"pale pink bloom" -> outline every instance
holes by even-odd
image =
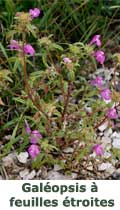
[[[28,152],[31,158],[33,159],[37,157],[40,153],[40,150],[38,145],[33,144],[28,148]]]
[[[40,10],[37,8],[33,8],[35,9],[31,9],[30,8],[29,13],[31,17],[31,18],[35,18],[39,16],[40,14]]]
[[[100,88],[103,86],[103,78],[99,76],[97,77],[93,80],[91,81],[91,85],[96,86]]]
[[[64,57],[66,58],[63,58],[63,62],[66,64],[73,62],[70,60],[72,59],[67,58],[69,57]]]
[[[107,88],[103,90],[100,92],[101,97],[106,101],[111,101],[112,93],[110,90],[110,89]]]
[[[42,137],[42,136],[38,130],[33,130],[30,136],[30,141],[32,144],[36,144]]]
[[[117,112],[115,108],[110,108],[107,113],[108,118],[111,119],[117,119],[118,117],[118,116]]]
[[[97,50],[99,51],[94,52],[94,55],[97,61],[101,64],[103,64],[105,61],[105,55],[103,51],[101,50]]]
[[[25,119],[25,129],[27,134],[31,134],[31,129],[27,121]]]
[[[33,56],[35,55],[35,51],[33,47],[29,44],[25,44],[27,45],[24,45],[24,49],[23,49],[25,54],[31,54],[29,55]]]
[[[19,50],[20,48],[19,44],[16,40],[12,40],[11,39],[10,44],[9,46],[11,50],[15,50],[13,49]]]
[[[99,48],[101,46],[100,35],[94,35],[91,41],[90,40],[90,45],[96,44]]]
[[[99,144],[95,144],[97,145],[94,145],[92,149],[96,154],[96,155],[101,156],[102,156],[103,152],[103,149],[101,145]]]

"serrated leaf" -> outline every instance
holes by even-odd
[[[51,49],[50,47],[51,51],[53,49],[57,49],[61,51],[63,51],[63,49],[60,45],[53,43],[51,45]]]
[[[34,38],[38,37],[36,35],[37,29],[34,25],[28,24],[27,27],[28,31],[32,33],[31,34],[35,37]]]

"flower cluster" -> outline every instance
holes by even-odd
[[[97,144],[93,146],[92,151],[96,153],[97,154],[95,155],[102,156],[103,152],[103,149],[101,145],[99,144]]]
[[[66,64],[68,64],[72,62],[70,58],[66,57],[64,59],[63,57],[63,62]]]
[[[103,64],[104,64],[105,60],[105,54],[102,50],[98,50],[94,52],[93,51],[93,55],[96,59],[98,63]],[[91,45],[96,44],[96,46],[100,47],[101,45],[100,35],[95,35],[92,39],[89,44]]]
[[[112,92],[111,93],[110,89],[106,88],[100,91],[100,96],[103,98],[106,103],[107,103],[111,102]]]
[[[35,51],[31,44],[28,44],[28,43],[21,46],[18,41],[17,41],[13,39],[10,41],[9,49],[10,48],[12,50],[17,50],[23,52],[25,56],[26,55],[29,54],[30,56],[34,56],[35,55]],[[35,18],[39,17],[39,16],[41,12],[38,8],[33,8],[35,9],[30,9],[28,15],[30,16],[30,20],[34,19]],[[19,16],[19,13],[16,15]]]
[[[15,40],[11,40],[10,43],[9,47],[10,47],[11,50],[17,50],[22,51],[25,55],[28,54],[32,56],[36,55],[35,54],[35,51],[33,47],[29,44],[24,44],[26,45],[22,46],[18,43],[19,42]]]
[[[91,81],[91,85],[95,86],[99,88],[102,88],[103,84],[103,78],[99,76],[95,78],[95,79]]]
[[[101,46],[100,35],[94,35],[94,36],[90,42],[90,45],[96,44],[99,48]]]
[[[28,123],[27,122],[26,120],[25,123],[25,128],[26,132],[29,136],[31,145],[30,146],[28,149],[29,154],[32,159],[36,158],[39,154],[40,152],[39,146],[37,145],[38,141],[42,138],[42,136],[38,130],[34,130],[32,131]]]
[[[107,104],[111,102],[112,100],[112,93],[110,89],[105,87],[104,86],[105,83],[103,78],[101,76],[97,76],[94,80],[91,81],[91,85],[92,85],[98,88],[100,95],[100,96],[106,103]],[[107,112],[107,116],[106,114],[107,119],[111,120],[112,119],[116,119],[118,118],[117,109],[116,111],[116,106],[112,106],[114,107],[108,109]],[[105,55],[103,51],[101,50],[97,50],[97,51],[93,53],[93,55],[100,64],[103,64],[105,60]],[[92,150],[99,156],[101,156],[103,154],[103,150],[102,145],[98,144],[97,144],[93,146]],[[91,45],[96,44],[96,46],[100,47],[101,45],[100,35],[95,35],[92,39],[89,44]],[[114,123],[112,122],[110,121],[110,123]]]
[[[32,19],[39,17],[39,16],[41,12],[38,8],[33,8],[35,9],[31,9],[30,8],[29,13]]]
[[[118,115],[115,107],[111,108],[110,108],[107,113],[108,118],[111,119],[117,119],[118,117]]]
[[[103,85],[104,81],[103,83],[103,78],[101,77],[96,77],[95,79],[91,81],[91,83],[94,87],[95,86],[99,88],[101,98],[107,103],[111,102],[112,98],[112,93],[110,89],[108,88],[104,88]],[[108,109],[107,115],[108,119],[114,119],[118,118],[118,115],[115,107],[111,107],[113,108]]]

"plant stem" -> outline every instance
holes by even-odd
[[[114,88],[116,91],[116,63],[114,66]]]
[[[107,121],[108,117],[106,115],[103,120],[94,127],[94,129],[96,129],[100,126],[105,122]]]
[[[62,115],[62,120],[61,118],[62,122],[64,122],[65,118],[65,115],[67,111],[68,103],[69,105],[69,100],[71,92],[71,82],[69,82],[68,85],[68,89],[66,98],[64,102],[64,107]]]
[[[38,97],[34,97],[34,93],[31,89],[28,82],[27,77],[27,70],[26,57],[24,51],[25,38],[25,34],[23,30],[22,36],[23,46],[23,55],[22,53],[23,59],[23,63],[24,79],[25,89],[27,93],[29,98],[30,98],[33,103],[44,116],[46,117],[48,125],[47,126],[46,131],[49,133],[47,134],[51,134],[50,127],[50,120],[49,116],[45,113],[40,104],[39,101]]]

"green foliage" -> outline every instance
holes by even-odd
[[[54,34],[55,39],[60,42],[72,41],[73,42],[81,40],[87,42],[93,34],[93,30],[95,34],[102,34],[104,37],[112,35],[112,31],[109,30],[113,20],[117,22],[117,18],[119,18],[120,7],[119,0],[109,1],[102,0],[98,1],[94,0],[60,0],[62,1],[56,0],[38,0],[34,1],[30,0],[28,5],[28,0],[0,0],[1,15],[0,19],[2,20],[9,30],[10,23],[14,16],[16,12],[21,11],[27,11],[31,8],[37,7],[43,9],[43,15],[41,19],[35,20],[38,28],[42,30],[42,34],[47,34],[45,35]]]
[[[113,150],[112,148],[112,153],[114,157],[120,160],[120,149],[114,148]]]

